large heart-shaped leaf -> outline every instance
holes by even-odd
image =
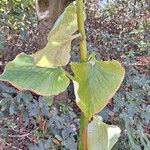
[[[42,49],[34,54],[34,60],[37,66],[46,67],[53,67],[64,66],[68,63],[70,58],[71,42],[74,38],[78,37],[80,35],[73,35],[73,33],[77,31],[77,20],[76,5],[72,3],[66,8],[66,9],[63,14],[59,17],[50,33],[49,33],[47,46]]]
[[[91,61],[83,63],[72,63],[71,67],[75,75],[73,79],[74,81],[75,92],[76,98],[76,102],[77,104],[84,113],[86,117],[90,120],[93,115],[103,109],[116,92],[120,86],[120,85],[123,80],[125,72],[124,68],[122,67],[120,63],[114,60],[112,61],[98,61],[94,59],[96,58],[92,58]]]
[[[65,71],[60,67],[56,68],[47,68],[39,67],[34,65],[33,57],[24,53],[20,53],[16,58],[16,59],[11,62],[8,63],[5,68],[4,73],[0,76],[0,80],[5,81],[7,81],[16,87],[21,90],[29,90],[34,92],[40,95],[48,96],[52,95],[56,95],[62,92],[66,89],[70,82],[70,81],[66,75]]]
[[[111,150],[114,145],[117,141],[120,135],[120,133],[121,131],[119,127],[112,125],[107,125],[106,123],[102,122],[102,121],[101,117],[97,116],[94,116],[92,121],[88,126],[88,139],[87,137],[88,143],[88,149],[91,150]]]

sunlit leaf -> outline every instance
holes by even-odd
[[[120,129],[119,127],[112,125],[107,125],[106,123],[102,122],[102,121],[101,117],[97,116],[94,116],[92,121],[88,126],[88,149],[91,150],[111,150],[114,145],[117,141],[120,135],[121,130]]]
[[[120,85],[123,80],[125,72],[124,68],[122,67],[120,63],[114,60],[112,61],[98,61],[94,59],[96,58],[92,58],[89,62],[85,63],[72,63],[71,67],[75,75],[73,79],[74,83],[76,99],[77,104],[84,113],[86,117],[90,120],[93,115],[103,109],[116,92],[120,86]]]
[[[47,45],[43,49],[39,51],[34,54],[34,60],[37,66],[46,67],[53,67],[64,66],[68,63],[70,58],[71,42],[74,38],[78,37],[80,35],[73,35],[73,33],[77,31],[77,18],[76,9],[76,5],[72,4],[70,4],[66,9],[63,14],[59,17],[55,24],[53,28],[50,32],[48,37],[48,41]]]
[[[52,95],[56,95],[65,90],[69,84],[69,82],[70,82],[63,69],[59,67],[57,68],[47,68],[39,67],[34,65],[33,57],[23,53],[20,53],[16,58],[16,59],[11,62],[8,63],[5,68],[4,73],[0,76],[0,80],[5,81],[7,81],[16,87],[21,90],[29,90],[34,92],[40,95],[48,96]]]

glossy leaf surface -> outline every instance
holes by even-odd
[[[11,62],[8,63],[5,68],[4,73],[0,76],[0,80],[5,81],[7,81],[16,87],[21,90],[29,90],[34,92],[40,95],[48,96],[52,95],[56,95],[65,90],[68,86],[70,82],[70,81],[66,75],[65,71],[61,68],[60,67],[56,68],[47,68],[39,67],[34,65],[33,57],[24,53],[21,53]]]
[[[70,4],[66,9],[63,14],[59,17],[55,24],[53,28],[50,32],[48,38],[48,42],[46,46],[41,50],[40,50],[34,54],[34,60],[37,66],[54,68],[60,66],[64,66],[68,63],[70,59],[71,41],[75,38],[79,36],[80,35],[73,35],[73,33],[77,31],[77,18],[76,9],[76,5],[72,4]]]
[[[97,116],[94,116],[92,121],[88,126],[88,149],[91,150],[111,150],[114,145],[117,141],[120,135],[121,130],[120,129],[119,127],[112,125],[107,125],[106,123],[102,122],[102,121],[101,117]]]
[[[76,101],[77,104],[84,113],[86,117],[90,120],[93,115],[103,109],[116,92],[120,86],[120,85],[123,80],[125,72],[124,69],[119,62],[115,61],[116,60],[110,61],[98,61],[94,59],[96,58],[92,58],[90,62],[84,63],[73,63],[71,66],[75,76],[74,77],[74,85],[75,89]]]

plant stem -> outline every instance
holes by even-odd
[[[79,141],[79,145],[78,150],[88,150],[87,141],[87,133],[88,121],[86,117],[85,117],[83,113],[82,113],[80,117],[80,126]]]
[[[77,14],[78,28],[80,34],[82,35],[80,39],[80,56],[81,62],[86,62],[87,60],[87,48],[86,37],[84,25],[85,14],[84,13],[84,3],[83,1],[85,0],[76,0],[77,2]]]
[[[76,0],[77,2],[77,14],[78,28],[80,35],[81,33],[80,44],[80,56],[81,62],[86,62],[87,60],[88,55],[87,54],[87,48],[86,37],[84,23],[85,16],[84,11],[84,0]],[[79,145],[78,149],[81,150],[85,150],[89,149],[87,147],[87,133],[88,121],[86,117],[85,117],[83,113],[82,112],[80,119],[80,126],[79,141]]]

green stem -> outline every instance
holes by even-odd
[[[88,55],[87,54],[87,46],[86,37],[84,23],[85,16],[84,11],[84,0],[76,0],[77,2],[77,14],[78,28],[80,35],[81,33],[80,44],[80,56],[81,62],[86,62],[87,60]],[[87,133],[88,121],[86,117],[85,117],[83,113],[82,112],[80,119],[80,126],[79,141],[79,145],[78,149],[81,150],[85,150],[89,149],[87,147]]]
[[[77,14],[78,28],[80,34],[82,35],[80,39],[80,54],[81,62],[86,62],[87,60],[87,48],[86,37],[84,25],[85,14],[84,13],[84,3],[83,1],[85,0],[76,0],[77,2]]]
[[[85,117],[83,113],[82,113],[80,117],[80,128],[79,139],[79,143],[78,150],[88,150],[87,141],[87,133],[88,121],[86,117]]]

